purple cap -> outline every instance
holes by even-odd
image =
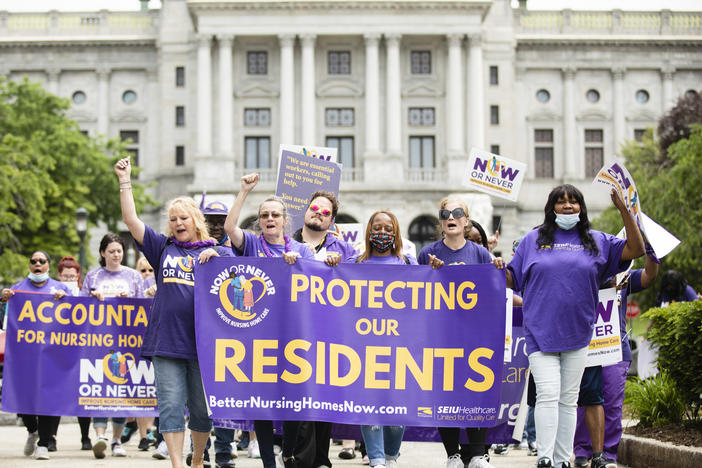
[[[208,203],[204,209],[201,209],[204,215],[216,215],[227,216],[229,211],[228,207],[222,202],[215,201],[215,202]]]

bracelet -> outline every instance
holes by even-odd
[[[120,187],[120,193],[128,190],[131,190],[131,185],[123,187]]]
[[[123,181],[125,182],[120,182],[119,184],[120,186],[125,185],[130,185],[131,183],[131,181]]]

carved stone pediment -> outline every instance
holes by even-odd
[[[364,90],[362,86],[354,81],[333,79],[322,82],[317,88],[317,97],[358,97],[364,95]]]
[[[71,119],[80,122],[96,122],[97,120],[96,115],[89,111],[83,110],[70,109],[66,111],[66,116]]]
[[[577,115],[576,120],[581,121],[606,121],[611,119],[611,116],[609,114],[599,110],[592,109],[586,110],[581,112]]]
[[[111,116],[111,122],[132,123],[139,123],[146,122],[146,118],[143,114],[131,111],[123,111]]]
[[[444,92],[442,89],[432,83],[422,82],[417,83],[411,83],[405,86],[402,91],[402,96],[423,97],[436,97],[443,96]]]
[[[266,97],[270,98],[279,96],[279,89],[271,83],[262,81],[258,81],[256,82],[251,82],[243,83],[234,93],[235,97],[239,98],[246,97]]]
[[[550,110],[545,109],[531,114],[526,117],[526,120],[530,122],[548,122],[561,121],[563,116],[557,114]]]
[[[657,114],[650,110],[646,109],[640,109],[642,110],[637,110],[633,112],[626,116],[626,121],[639,122],[652,122],[652,124],[658,121],[659,117]]]

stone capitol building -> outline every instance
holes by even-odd
[[[274,192],[280,143],[338,147],[338,161],[343,164],[339,222],[366,222],[373,210],[389,209],[397,215],[404,235],[421,247],[434,237],[439,198],[453,193],[465,199],[473,217],[490,232],[500,225],[499,252],[511,258],[511,241],[541,222],[547,194],[553,186],[568,181],[583,190],[593,217],[612,202],[590,184],[599,167],[615,158],[623,141],[639,139],[682,95],[702,90],[702,12],[656,11],[533,11],[526,0],[513,4],[508,0],[163,0],[161,9],[150,9],[147,0],[135,11],[12,13],[0,11],[0,76],[41,82],[48,91],[71,100],[69,115],[89,135],[131,140],[127,147],[142,170],[140,181],[153,183],[153,196],[162,201],[185,194],[197,197],[206,189],[208,199],[232,203],[242,174],[258,171],[262,179],[245,207],[242,220],[255,214],[258,203]],[[528,169],[518,202],[510,202],[467,189],[463,183],[472,146],[524,162]],[[144,221],[162,228],[166,218],[155,212],[142,214]]]

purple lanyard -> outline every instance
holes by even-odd
[[[264,237],[262,233],[259,238],[260,242],[261,242],[262,248],[266,257],[274,257],[269,247],[267,242]],[[290,252],[290,238],[286,235],[284,235],[284,239],[285,245],[284,243],[285,253]]]

